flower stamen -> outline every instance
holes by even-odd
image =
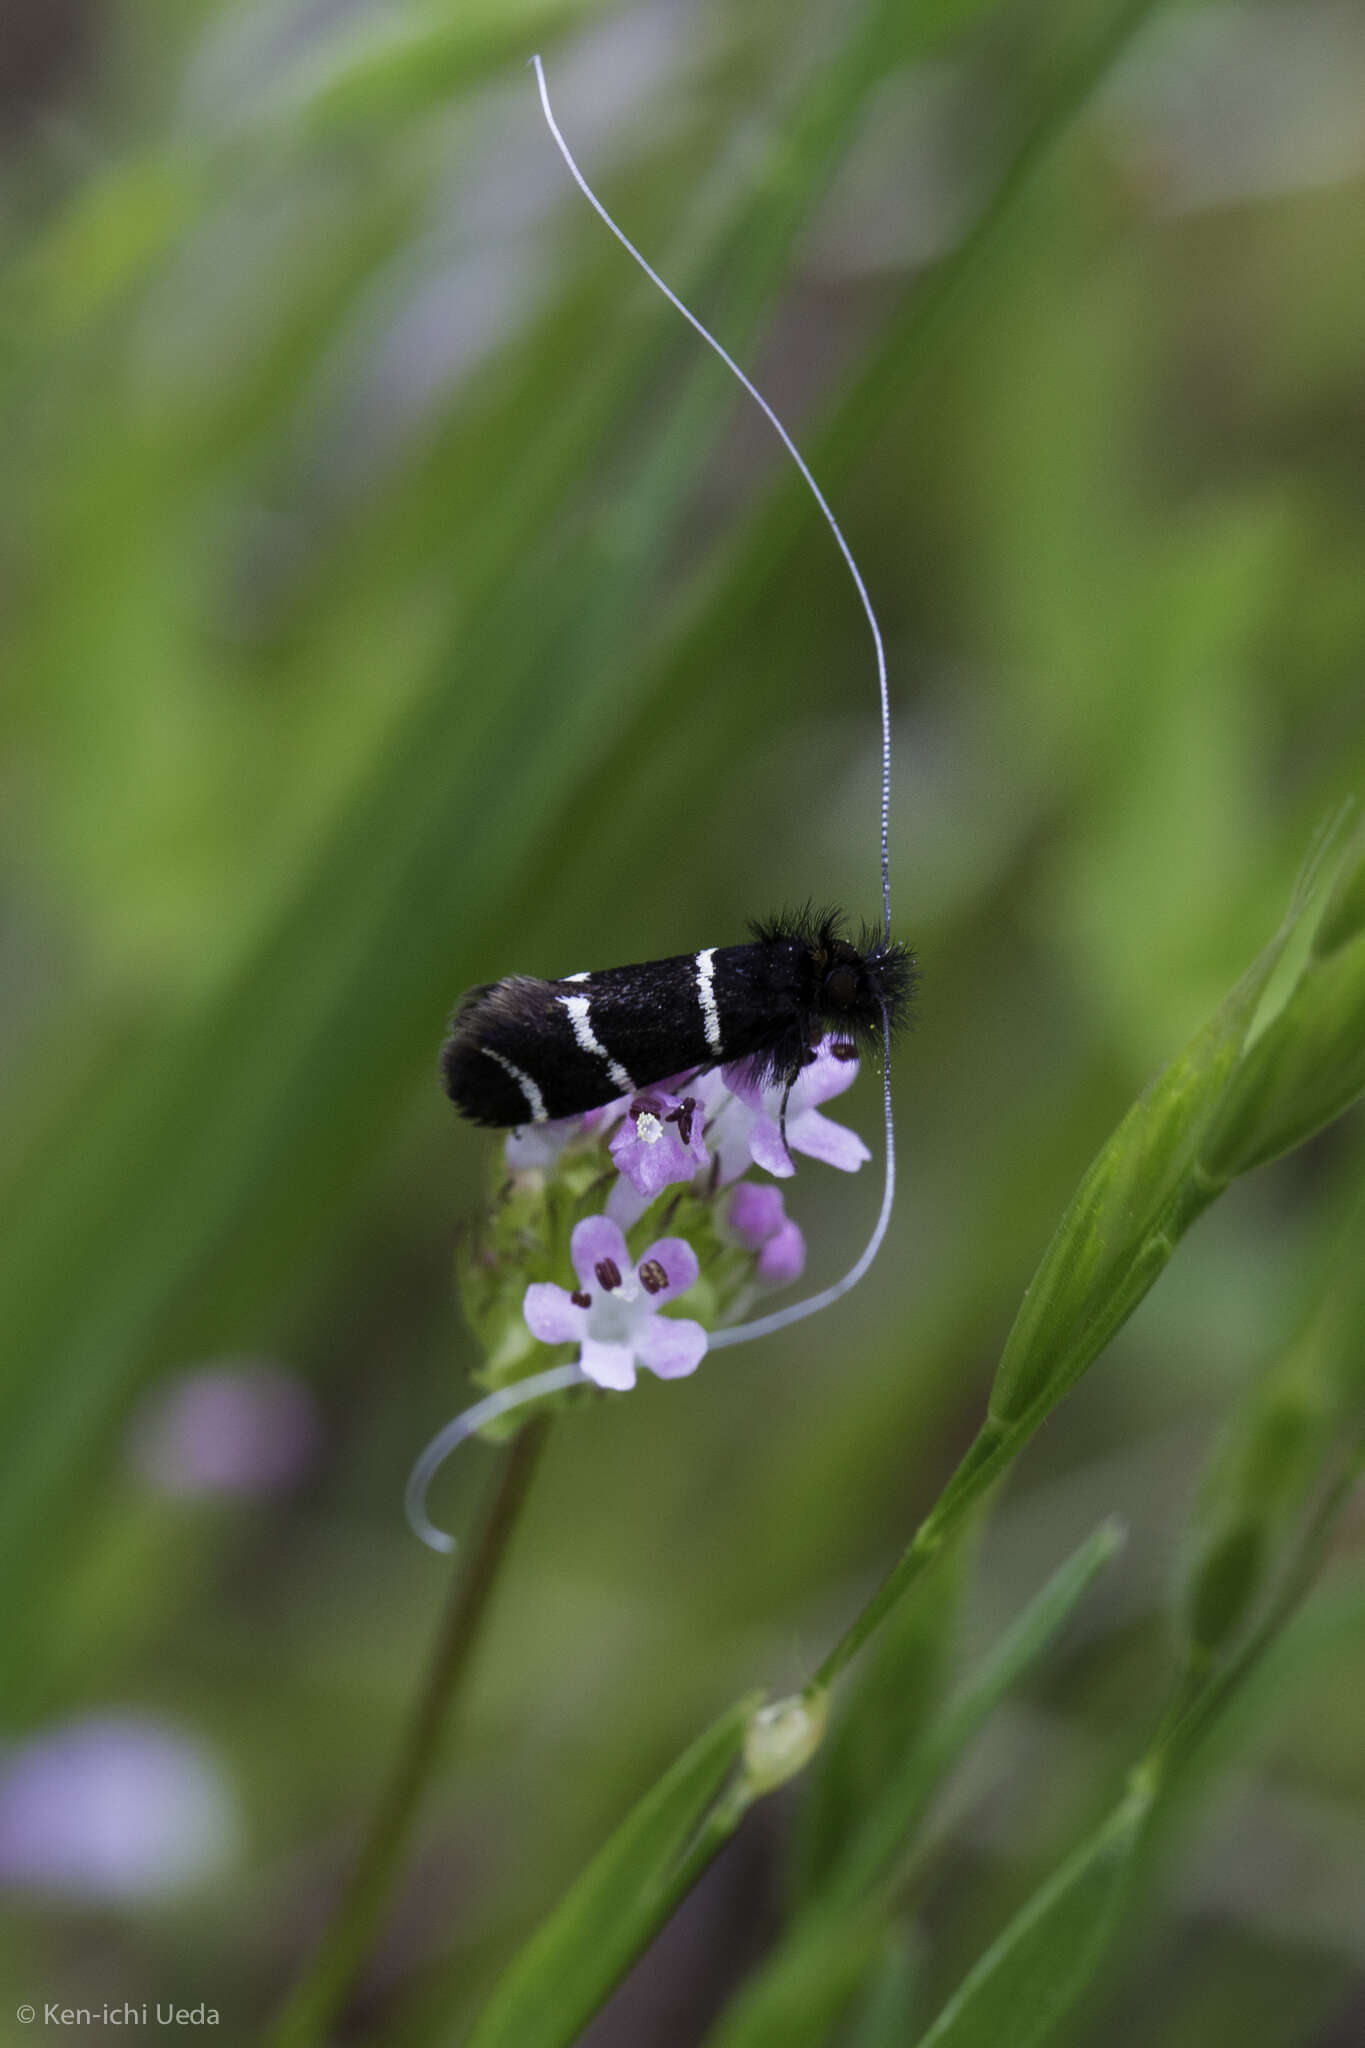
[[[691,1147],[694,1118],[697,1107],[696,1098],[688,1096],[672,1111],[667,1114],[664,1121],[677,1124],[683,1147]]]
[[[668,1276],[661,1262],[656,1259],[645,1259],[638,1268],[638,1278],[648,1294],[653,1295],[663,1290],[668,1284]]]

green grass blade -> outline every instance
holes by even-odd
[[[814,1898],[860,1828],[864,1815],[885,1800],[885,1788],[907,1755],[913,1753],[940,1703],[962,1594],[968,1543],[960,1543],[932,1574],[919,1581],[895,1612],[868,1659],[849,1686],[811,1772],[792,1844],[792,1897],[801,1904]]]
[[[673,1881],[683,1856],[739,1756],[747,1723],[758,1702],[758,1695],[738,1701],[697,1740],[642,1799],[515,1960],[477,2020],[466,2048],[567,2048],[660,1928],[677,1901]]]
[[[889,1893],[927,1806],[957,1760],[1003,1698],[1046,1651],[1097,1574],[1113,1557],[1122,1538],[1115,1526],[1104,1524],[1062,1565],[1002,1637],[978,1673],[917,1742],[912,1731],[899,1767],[866,1792],[848,1825],[855,1830],[813,1903],[800,1914],[771,1958],[751,1980],[708,2040],[708,2048],[803,2048],[823,2042],[885,1944]]]
[[[1152,1803],[1153,1788],[1139,1782],[1102,1825],[1034,1895],[982,1957],[918,2044],[925,2048],[1039,2048],[1086,1989],[1103,1960],[1116,1927]]]
[[[848,2048],[904,2048],[912,2033],[921,1976],[915,1947],[903,1935],[895,1934],[887,1941],[883,1955],[869,1973],[848,2040]]]
[[[820,1917],[796,1944],[784,1945],[775,1959],[741,1992],[706,2039],[706,2048],[822,2048],[886,1944],[880,1916],[867,1911],[860,1916]]]
[[[924,1739],[907,1754],[898,1772],[887,1782],[828,1881],[824,1899],[851,1909],[894,1871],[937,1788],[1000,1703],[1046,1653],[1097,1576],[1113,1561],[1125,1539],[1120,1525],[1108,1521],[1095,1530],[1055,1572],[1006,1631],[970,1680],[937,1716]]]

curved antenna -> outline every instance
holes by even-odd
[[[880,628],[863,578],[839,523],[801,453],[772,407],[727,350],[679,298],[624,233],[590,187],[568,147],[551,108],[541,57],[537,53],[530,60],[536,75],[542,109],[549,131],[573,179],[605,225],[655,286],[722,361],[757,404],[799,470],[835,540],[850,573],[872,635],[876,659],[881,717],[881,795],[880,856],[885,935],[889,940],[891,925],[889,866],[889,831],[891,764],[890,715],[886,657]]]
[[[580,170],[558,126],[549,99],[542,61],[538,53],[529,60],[535,71],[543,113],[551,135],[573,179],[602,221],[648,278],[728,368],[762,411],[800,472],[834,538],[848,568],[871,631],[875,651],[881,719],[881,779],[880,858],[885,938],[890,939],[889,825],[891,785],[891,746],[889,693],[884,642],[865,582],[834,514],[806,462],[774,410],[733,357],[659,275],[613,219]],[[821,1292],[759,1318],[709,1333],[709,1348],[720,1348],[768,1335],[833,1304],[861,1281],[881,1248],[889,1225],[895,1194],[895,1149],[891,1083],[890,1017],[882,1005],[885,1178],[881,1206],[873,1232],[859,1258],[841,1279]]]
[[[587,1377],[576,1363],[555,1367],[494,1392],[453,1418],[432,1438],[414,1465],[405,1492],[405,1513],[410,1526],[421,1541],[435,1551],[450,1554],[457,1548],[456,1539],[433,1525],[426,1514],[426,1496],[435,1473],[460,1444],[490,1422],[520,1406],[578,1383]]]
[[[891,1091],[890,1028],[885,1004],[883,1007],[883,1085],[886,1161],[883,1194],[879,1214],[872,1233],[857,1260],[839,1280],[822,1291],[753,1320],[708,1332],[708,1349],[715,1349],[767,1336],[828,1307],[857,1286],[877,1256],[889,1227],[895,1196],[895,1146]]]

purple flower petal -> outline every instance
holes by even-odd
[[[805,1268],[806,1250],[804,1236],[796,1222],[788,1218],[763,1247],[758,1258],[756,1270],[760,1280],[770,1285],[779,1286],[788,1284],[800,1277]]]
[[[638,1270],[651,1312],[658,1309],[691,1287],[699,1276],[699,1264],[695,1251],[685,1239],[668,1237],[651,1245],[642,1257]],[[656,1272],[645,1269],[660,1268],[665,1276],[665,1285],[659,1286]]]
[[[849,1057],[850,1048],[828,1037],[821,1041],[813,1060],[803,1069],[793,1086],[790,1114],[818,1106],[851,1088],[858,1075],[859,1063],[857,1056]]]
[[[549,1344],[581,1341],[586,1333],[588,1310],[573,1302],[567,1290],[553,1283],[533,1283],[527,1287],[523,1305],[523,1314],[528,1328],[539,1341]]]
[[[788,1178],[795,1170],[789,1152],[800,1152],[851,1172],[872,1156],[859,1138],[819,1115],[817,1105],[845,1091],[857,1076],[858,1060],[848,1057],[848,1048],[826,1039],[791,1087],[786,1123],[788,1150],[782,1147],[780,1125],[783,1084],[773,1083],[760,1087],[744,1063],[722,1070],[731,1092],[727,1103],[715,1106],[712,1140],[720,1162],[720,1182],[725,1185],[745,1169],[737,1163],[741,1142],[755,1163],[778,1178]]]
[[[630,1343],[605,1342],[586,1336],[582,1344],[580,1363],[584,1374],[602,1388],[618,1391],[630,1390],[636,1383],[635,1352]]]
[[[754,1163],[749,1144],[749,1135],[754,1115],[745,1104],[735,1103],[733,1112],[720,1120],[720,1126],[712,1132],[713,1151],[718,1164],[718,1186],[729,1186],[747,1172]]]
[[[770,1185],[742,1180],[735,1188],[730,1200],[728,1218],[730,1227],[748,1250],[757,1251],[781,1228],[785,1219],[783,1199],[780,1190]]]
[[[630,1097],[622,1096],[584,1113],[580,1120],[584,1134],[601,1134],[624,1114],[630,1101]]]
[[[707,1349],[707,1332],[695,1321],[659,1316],[648,1321],[636,1334],[636,1352],[641,1364],[661,1378],[668,1379],[685,1376],[695,1371]]]
[[[783,1145],[780,1127],[776,1119],[764,1116],[755,1121],[750,1131],[748,1143],[750,1155],[755,1164],[779,1178],[791,1177],[796,1172],[787,1147]],[[787,1136],[791,1137],[792,1125],[789,1117]]]
[[[746,1060],[725,1066],[719,1070],[720,1079],[725,1089],[741,1101],[755,1108],[761,1107],[764,1093],[763,1083],[756,1077],[753,1062]]]
[[[603,1284],[597,1273],[598,1265],[612,1265],[623,1276],[632,1266],[621,1227],[604,1214],[581,1220],[575,1227],[571,1242],[571,1257],[574,1269],[584,1290],[594,1294],[601,1291]]]
[[[675,1098],[680,1098],[690,1094],[696,1095],[698,1091],[697,1083],[701,1077],[701,1070],[692,1068],[664,1078],[653,1092],[661,1090]]]
[[[723,1076],[731,1070],[713,1070],[697,1075],[686,1091],[696,1098],[704,1114],[707,1146],[712,1155],[718,1186],[726,1186],[741,1176],[751,1164],[748,1143],[748,1131],[754,1113],[747,1103],[736,1100]]]
[[[618,1173],[609,1192],[604,1213],[625,1232],[630,1231],[649,1207],[651,1198],[638,1192],[628,1179]]]
[[[808,1109],[798,1119],[788,1121],[788,1140],[793,1150],[847,1172],[855,1171],[872,1156],[868,1148],[855,1132],[825,1117],[816,1110]]]

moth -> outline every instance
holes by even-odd
[[[841,912],[806,908],[753,926],[746,943],[548,980],[518,974],[468,991],[455,1011],[440,1060],[445,1089],[460,1111],[477,1124],[505,1129],[575,1116],[669,1080],[724,1065],[745,1068],[750,1082],[782,1086],[779,1129],[784,1142],[791,1089],[824,1040],[850,1057],[861,1048],[884,1048],[882,1083],[885,1142],[883,1191],[878,1217],[860,1255],[838,1281],[776,1310],[696,1334],[711,1351],[765,1337],[834,1304],[855,1288],[874,1261],[891,1224],[896,1182],[890,1039],[907,1018],[918,969],[909,948],[892,937],[889,835],[891,795],[891,715],[885,646],[870,595],[837,519],[781,420],[744,370],[631,243],[586,181],[556,123],[539,55],[531,59],[548,130],[581,192],[632,259],[737,379],[770,424],[805,482],[849,570],[872,637],[881,717],[880,922],[851,939]],[[416,1463],[407,1488],[407,1517],[421,1539],[440,1552],[453,1550],[454,1540],[431,1524],[424,1505],[432,1477],[451,1452],[494,1419],[592,1378],[585,1335],[580,1358],[498,1387],[441,1429]],[[590,1291],[568,1297],[575,1314],[593,1308]],[[609,1294],[621,1283],[598,1265],[597,1284]],[[678,1110],[690,1120],[696,1105],[684,1096]],[[691,1124],[679,1119],[684,1146],[691,1143]]]
[[[440,1060],[446,1092],[465,1116],[482,1126],[509,1127],[577,1115],[680,1073],[745,1062],[754,1080],[790,1087],[826,1035],[854,1050],[880,1045],[885,1023],[893,1031],[906,1020],[916,972],[912,952],[878,927],[863,930],[854,944],[839,911],[807,909],[753,925],[749,942],[547,981],[519,974],[468,991],[454,1013]]]

